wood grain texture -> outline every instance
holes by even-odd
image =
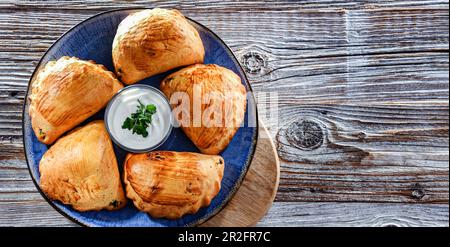
[[[350,9],[395,7],[399,8],[410,7],[446,7],[449,1],[435,0],[412,0],[398,0],[394,1],[376,0],[363,0],[357,1],[335,0],[323,0],[295,1],[287,0],[253,1],[227,0],[229,1],[213,0],[183,1],[169,0],[158,1],[152,0],[113,0],[91,1],[79,0],[67,1],[62,4],[56,0],[48,0],[44,1],[34,0],[23,1],[9,0],[4,0],[0,3],[0,7],[5,10],[13,9],[16,10],[34,10],[38,9],[65,10],[80,10],[84,11],[89,10],[104,10],[121,7],[140,7],[144,6],[151,7],[157,6],[199,11],[209,11],[212,6],[215,11],[229,12],[234,11],[255,12],[265,10],[295,10],[299,8],[308,9],[319,9],[342,8]]]
[[[219,213],[201,225],[205,227],[240,227],[255,226],[267,212],[271,206],[276,194],[278,187],[280,174],[279,161],[275,147],[269,133],[260,121],[257,144],[254,156],[248,171],[241,185],[233,197]]]
[[[278,120],[267,119],[266,123],[274,138],[281,163],[280,188],[275,201],[296,205],[295,202],[321,202],[316,205],[332,205],[324,202],[366,202],[374,207],[372,213],[385,211],[384,202],[405,203],[419,203],[448,204],[449,186],[449,155],[448,148],[449,110],[448,1],[341,1],[315,0],[311,1],[247,1],[243,2],[229,1],[161,1],[157,5],[163,7],[174,7],[213,30],[229,45],[245,68],[255,93],[262,93],[258,103],[260,108],[264,108],[264,102],[278,102]],[[154,7],[155,3],[143,1],[72,1],[63,3],[56,1],[13,1],[0,1],[0,197],[13,201],[31,199],[35,189],[29,178],[22,150],[21,123],[21,107],[29,77],[43,53],[66,30],[80,21],[96,13],[120,7]],[[305,138],[301,131],[305,120],[314,123],[310,137]],[[301,147],[315,138],[321,132],[322,139],[314,149]],[[417,214],[413,209],[403,214],[396,210],[398,215]],[[354,208],[355,203],[342,203],[343,207]],[[429,224],[422,218],[418,218],[417,224]],[[405,205],[411,208],[425,205]],[[279,213],[271,211],[268,217]],[[344,224],[345,218],[338,218]],[[314,225],[310,220],[304,223]]]
[[[335,226],[350,227],[363,226],[386,227],[401,227],[406,226],[410,227],[425,226],[431,227],[440,226],[449,226],[448,220],[449,214],[449,210],[448,205],[404,204],[380,203],[303,203],[279,202],[274,204],[266,217],[262,219],[257,226],[296,226],[329,227]]]
[[[375,226],[379,227],[402,226],[427,226],[431,227],[440,226],[448,227],[449,210],[448,205],[420,204],[365,203],[305,202],[300,203],[294,202],[274,202],[268,213],[257,225],[262,227],[269,226],[277,227],[282,226],[287,226],[316,227],[321,226],[325,227],[330,226]],[[2,214],[0,214],[0,226],[35,226],[48,227],[53,226],[74,227],[79,226],[61,215],[56,211],[35,191],[37,200],[33,201],[13,202],[6,202],[0,201],[0,207]]]

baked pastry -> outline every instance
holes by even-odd
[[[203,63],[205,51],[200,37],[197,31],[179,11],[156,8],[149,10],[143,10],[128,16],[121,22],[118,28],[113,42],[112,53],[113,61],[118,78],[123,82],[127,84],[132,84],[146,78],[179,67],[199,63]]]
[[[75,210],[82,211],[107,209],[112,210],[122,208],[126,203],[126,199],[121,182],[117,162],[111,141],[105,128],[103,121],[94,121],[83,127],[74,130],[59,139],[43,156],[39,164],[40,178],[40,187],[45,194],[52,200],[58,200],[65,204],[71,204]]]
[[[50,61],[39,71],[32,83],[31,101],[29,109],[29,114],[31,118],[32,127],[39,141],[45,144],[51,144],[61,135],[79,124],[103,108],[116,92],[124,86],[117,80],[112,72],[107,71],[104,66],[96,64],[91,61],[84,61],[74,57],[62,57],[56,61]]]
[[[219,192],[224,169],[224,161],[222,157],[215,155],[208,155],[186,152],[162,151],[154,151],[146,154],[128,154],[125,160],[124,167],[124,180],[127,197],[133,200],[135,206],[140,210],[149,213],[152,217],[161,218],[177,219],[188,213],[196,213],[200,207],[207,206],[211,203],[211,201]]]
[[[170,100],[175,118],[191,141],[197,146],[202,153],[211,154],[217,154],[223,150],[230,142],[243,121],[246,108],[246,88],[242,85],[240,77],[230,70],[220,66],[211,64],[207,65],[201,64],[196,64],[180,70],[166,77],[162,82],[160,86],[161,90]],[[180,92],[188,94],[191,103],[182,102],[186,99]],[[201,112],[196,111],[201,103]],[[202,100],[195,106],[195,100]]]

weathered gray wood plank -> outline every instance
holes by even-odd
[[[270,211],[261,221],[257,226],[305,226],[320,227],[340,226],[344,227],[369,226],[384,227],[391,226],[449,226],[448,218],[449,214],[449,210],[448,205],[426,205],[404,204],[374,203],[300,203],[280,202],[274,204]]]
[[[189,9],[197,11],[210,11],[213,7],[215,12],[223,11],[227,12],[238,11],[247,11],[256,12],[266,10],[297,10],[298,8],[311,9],[318,9],[341,8],[351,9],[374,8],[382,8],[391,7],[395,8],[414,7],[446,7],[449,1],[429,0],[416,1],[406,0],[387,1],[383,0],[365,0],[361,1],[329,0],[295,1],[286,0],[276,1],[241,1],[237,0],[227,1],[216,0],[184,1],[165,0],[161,1],[136,0],[132,1],[126,0],[80,1],[73,1],[61,3],[56,0],[44,1],[35,0],[29,1],[3,0],[0,4],[0,8],[6,10],[33,10],[40,9],[63,10],[80,10],[84,11],[89,10],[103,10],[122,7],[141,7],[145,6],[150,7],[170,7],[184,10]]]
[[[431,226],[449,226],[448,217],[449,210],[448,205],[430,205],[374,203],[309,203],[275,202],[268,213],[256,226],[306,226],[310,227],[323,226]],[[41,200],[18,202],[4,202],[0,201],[0,226],[76,226],[78,225],[63,217],[42,199]]]

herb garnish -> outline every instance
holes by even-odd
[[[147,128],[152,121],[152,115],[157,112],[156,111],[156,106],[152,104],[146,105],[146,106],[143,104],[138,100],[139,105],[136,107],[138,108],[136,112],[131,114],[131,116],[126,118],[122,126],[122,129],[126,129],[131,130],[134,135],[135,133],[142,136],[147,138],[148,134]]]

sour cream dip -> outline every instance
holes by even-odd
[[[164,94],[159,90],[151,86],[140,84],[135,84],[121,89],[110,101],[107,106],[105,113],[105,126],[112,140],[123,149],[131,152],[138,153],[147,152],[157,148],[166,141],[172,129],[173,123],[173,119],[170,105]],[[130,117],[132,113],[135,113],[139,104],[138,99],[144,106],[151,104],[156,105],[156,112],[152,116],[152,121],[147,128],[148,136],[146,137],[137,134],[133,134],[131,130],[123,129],[122,125],[127,117]]]

